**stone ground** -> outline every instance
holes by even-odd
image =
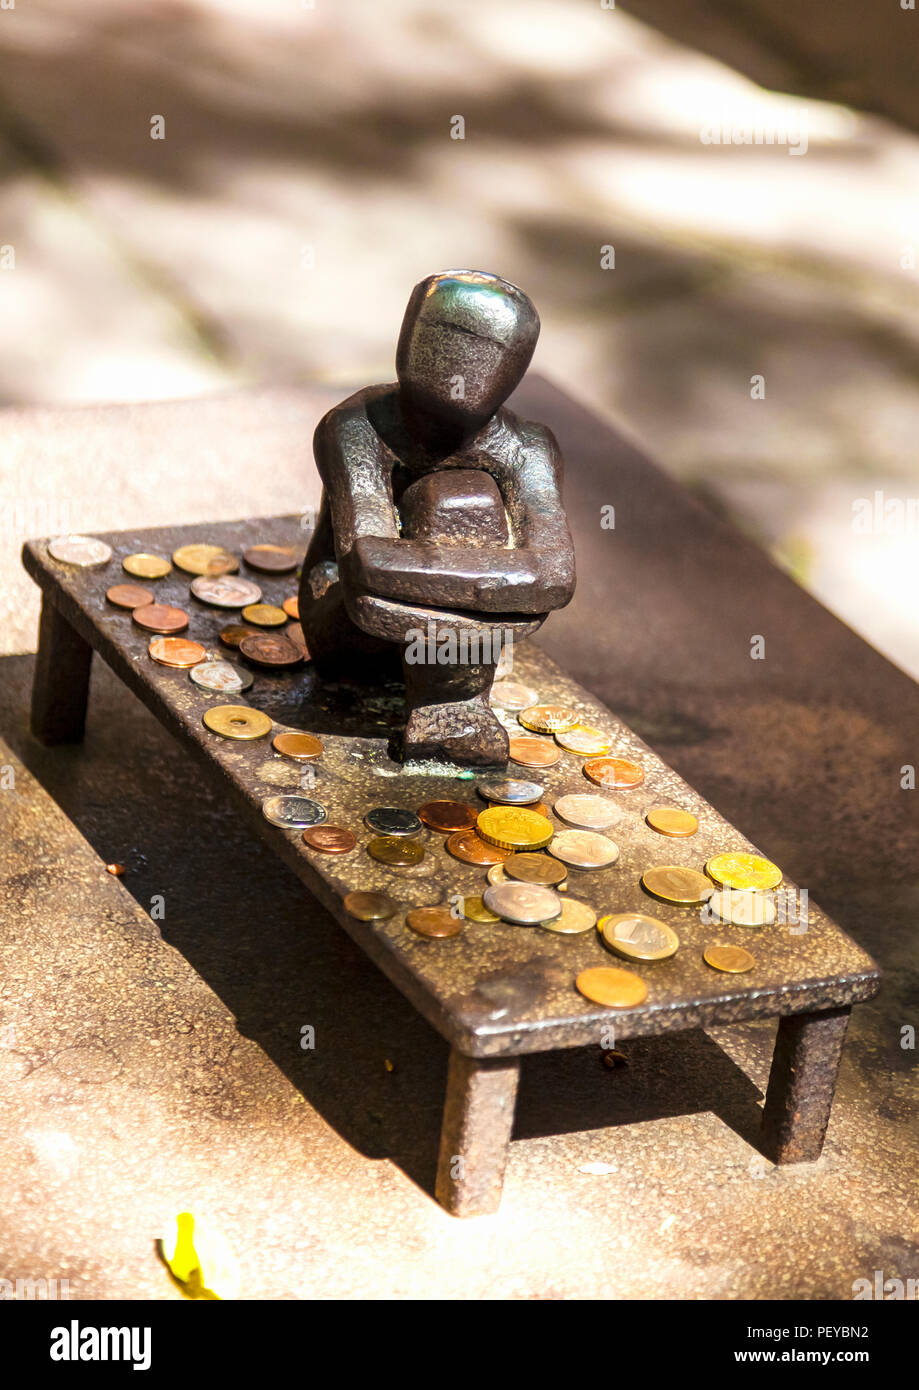
[[[917,13],[897,9],[865,26],[858,0],[815,9],[783,0],[726,6],[711,0],[636,0],[624,10],[562,0],[492,0],[452,8],[429,0],[298,5],[295,0],[186,0],[152,5],[114,0],[34,0],[0,12],[0,280],[7,350],[0,360],[0,402],[16,408],[199,396],[243,383],[308,379],[342,384],[389,378],[394,340],[409,287],[426,272],[460,263],[494,268],[527,287],[545,324],[536,365],[632,432],[666,466],[753,532],[815,593],[913,674],[919,673],[919,642],[911,607],[916,582],[914,441],[919,431],[919,151],[912,60]],[[233,473],[217,458],[203,480],[175,457],[138,479],[125,467],[104,479],[88,476],[74,448],[37,476],[18,450],[15,410],[0,429],[0,651],[33,649],[37,607],[17,562],[23,536],[141,522],[226,514],[230,496],[251,511],[291,509],[258,505],[272,483],[243,451]],[[721,119],[807,131],[807,155],[796,158],[787,146],[703,144],[702,130]],[[871,530],[853,547],[853,506],[882,494]],[[751,377],[765,377],[765,399],[751,399]],[[152,117],[165,118],[165,140],[151,140]],[[465,140],[449,138],[454,116],[465,118]],[[614,247],[615,269],[601,268],[601,247]]]

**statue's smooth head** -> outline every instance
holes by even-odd
[[[408,408],[444,425],[468,429],[478,428],[490,418],[521,381],[530,362],[539,333],[539,317],[533,304],[524,292],[499,276],[479,271],[455,270],[429,276],[414,287],[406,310],[397,346],[396,365],[402,398]]]

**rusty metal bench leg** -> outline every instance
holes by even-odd
[[[82,741],[84,732],[92,653],[92,648],[74,629],[45,594],[42,603],[38,649],[33,680],[31,711],[31,729],[36,738],[48,745]]]
[[[829,1119],[850,1009],[846,1007],[822,1012],[787,1016],[780,1019],[763,1114],[762,1150],[778,1165],[817,1160],[820,1156]]]
[[[513,1121],[520,1065],[519,1058],[473,1059],[452,1049],[450,1059],[436,1188],[437,1199],[450,1214],[463,1217],[487,1214],[497,1210],[500,1200]]]

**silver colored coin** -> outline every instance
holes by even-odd
[[[58,561],[81,567],[95,567],[106,563],[112,558],[112,550],[107,544],[95,538],[78,535],[55,538],[48,545],[49,554]]]
[[[713,892],[706,905],[722,922],[742,926],[756,926],[773,925],[776,919],[776,912],[771,893],[760,893],[738,890],[724,889]]]
[[[315,801],[304,796],[279,794],[264,798],[262,802],[262,811],[267,820],[274,825],[289,829],[300,829],[320,824],[328,818],[325,808]]]
[[[239,693],[250,688],[253,683],[252,674],[225,660],[217,659],[200,663],[189,670],[190,679],[199,686],[207,690],[220,693]]]
[[[538,885],[508,882],[504,884],[487,888],[483,895],[483,902],[488,909],[506,921],[522,925],[535,925],[556,919],[562,913],[562,901],[554,890]]]
[[[508,805],[528,805],[540,800],[544,790],[542,786],[534,782],[514,779],[505,779],[493,782],[479,783],[476,791],[486,800]]]
[[[510,882],[504,870],[503,865],[499,863],[489,867],[486,876],[489,884],[495,886]]]
[[[421,820],[414,812],[397,807],[375,807],[364,816],[365,824],[379,835],[410,836],[418,834],[423,828]]]
[[[619,859],[619,848],[611,839],[597,832],[585,830],[568,830],[559,832],[548,845],[549,853],[571,867],[583,869],[595,869],[607,867]]]
[[[489,698],[492,704],[504,709],[513,710],[522,710],[538,703],[539,699],[538,692],[531,688],[513,681],[505,680],[496,680],[492,686]]]
[[[563,796],[554,803],[552,809],[559,817],[570,825],[583,829],[594,830],[602,830],[621,820],[625,812],[612,800],[598,795],[574,793]]]
[[[243,607],[261,601],[262,591],[258,585],[242,577],[231,575],[223,576],[199,576],[190,583],[191,593],[201,601],[217,607],[230,609]]]

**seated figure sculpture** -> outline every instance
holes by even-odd
[[[502,649],[535,631],[550,612],[570,602],[575,586],[574,550],[560,496],[561,459],[556,440],[545,426],[520,419],[503,404],[527,370],[539,331],[539,316],[526,294],[498,276],[474,271],[446,271],[416,285],[406,310],[397,348],[397,382],[361,389],[326,414],[314,434],[314,453],[324,488],[318,520],[304,564],[299,597],[300,620],[319,676],[374,681],[395,657],[401,660],[409,713],[402,749],[404,759],[431,759],[480,766],[504,765],[508,756],[508,736],[487,699]]]

